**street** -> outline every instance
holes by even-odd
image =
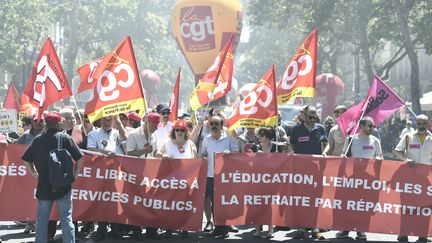
[[[288,231],[281,231],[275,232],[273,239],[259,238],[255,237],[252,235],[254,228],[249,226],[246,226],[238,228],[241,230],[237,233],[230,233],[230,237],[226,240],[238,242],[247,242],[288,241],[294,243],[303,241],[301,240],[293,240],[288,236],[295,231],[294,230]],[[8,221],[0,223],[0,235],[2,242],[18,243],[19,242],[34,242],[34,233],[30,234],[23,234],[24,226],[17,225],[13,222]],[[172,238],[163,238],[160,240],[156,240],[145,238],[145,242],[185,242],[220,242],[224,241],[222,238],[217,240],[210,237],[209,238],[207,233],[200,232],[198,233],[190,233],[190,238],[184,238],[178,235],[174,234]],[[368,241],[366,242],[396,242],[397,235],[392,235],[371,233],[367,233]],[[329,231],[322,234],[326,237],[326,240],[316,241],[314,242],[359,242],[355,240],[356,233],[352,232],[350,234],[351,238],[342,240],[334,238],[337,231]],[[135,240],[127,238],[124,240],[115,240],[107,236],[106,240],[100,242],[114,243],[112,242],[139,242]],[[61,230],[59,226],[56,233],[55,242],[61,243]],[[93,239],[86,238],[76,242],[85,243],[94,243]],[[415,242],[418,237],[409,237],[409,242]]]

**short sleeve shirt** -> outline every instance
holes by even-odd
[[[352,137],[351,152],[352,157],[357,158],[365,158],[372,159],[379,155],[382,155],[382,151],[379,139],[372,135],[370,135],[366,138],[361,137],[357,135],[356,135]],[[343,151],[347,151],[346,150],[349,145],[349,139],[346,139]]]
[[[313,128],[310,132],[302,123],[293,127],[291,136],[290,137],[290,142],[294,147],[294,153],[301,154],[321,154],[322,150],[321,146],[322,142],[327,142],[326,132],[321,124],[315,123]]]
[[[141,126],[132,131],[129,135],[127,139],[127,152],[138,150],[142,150],[145,146],[150,145],[154,145],[151,140],[146,139],[143,128],[145,127]],[[153,156],[149,153],[150,154],[144,154],[139,157],[141,158],[149,158]],[[151,138],[155,138],[152,135]]]
[[[119,139],[119,134],[118,130],[112,129],[109,132],[101,128],[100,129],[91,131],[88,135],[87,148],[94,148],[112,152],[118,154],[124,154],[120,146],[122,144],[121,143]]]
[[[397,145],[395,149],[396,151],[405,152],[406,156],[410,159],[418,163],[428,164],[432,164],[432,134],[428,133],[423,143],[421,143],[419,138],[416,132],[412,132],[401,138]]]

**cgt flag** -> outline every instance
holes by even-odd
[[[296,53],[288,64],[282,77],[277,84],[277,96],[278,104],[283,104],[288,102],[292,97],[314,97],[316,78],[317,47],[317,40],[318,38],[317,29],[314,29],[304,41]]]
[[[3,107],[5,109],[13,109],[17,111],[18,113],[20,110],[20,97],[13,83],[11,83],[6,96],[4,100]]]
[[[94,72],[93,79],[96,80],[93,91],[93,97],[86,103],[85,111],[91,122],[106,116],[114,115],[138,109],[141,116],[146,112],[146,104],[134,53],[130,37],[128,35],[115,49],[104,57]]]
[[[392,114],[401,107],[405,105],[404,101],[389,87],[377,76],[375,76],[374,81],[368,92],[367,96],[362,103],[356,105],[350,108],[345,112],[338,118],[336,120],[338,124],[345,136],[356,134],[357,132],[358,123],[362,116],[369,116],[374,119],[375,125],[379,125],[381,123]]]
[[[63,99],[72,95],[70,87],[63,70],[62,67],[50,38],[47,38],[37,59],[33,68],[30,76],[25,87],[21,101],[21,111],[31,111],[33,106],[37,108],[37,118],[40,119],[44,110],[52,104],[59,100]]]
[[[173,122],[177,120],[178,116],[179,99],[179,95],[180,81],[181,67],[179,67],[178,73],[174,87],[170,100],[169,107],[171,111],[169,118],[169,120]]]
[[[276,126],[278,122],[278,112],[276,96],[276,88],[275,65],[272,66],[260,81],[256,85],[254,88],[237,107],[231,116],[227,119],[227,125],[230,131],[231,130],[242,127],[255,128],[269,126]]]
[[[207,71],[197,85],[192,94],[190,98],[190,105],[192,110],[196,110],[212,101],[216,100],[224,96],[231,90],[231,86],[233,70],[233,35],[230,39],[226,44],[215,60],[213,64]]]
[[[103,57],[93,61],[92,61],[81,66],[76,70],[79,74],[81,82],[76,92],[76,93],[80,93],[86,90],[94,88],[94,86],[96,82],[94,78],[95,72],[97,68],[104,58],[105,57]]]

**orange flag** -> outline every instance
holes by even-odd
[[[80,79],[81,81],[76,93],[80,93],[86,90],[91,89],[93,88],[96,83],[95,79],[94,78],[95,72],[98,66],[102,61],[104,57],[103,57],[93,61],[92,61],[83,65],[77,69],[78,74],[79,72]]]
[[[316,78],[317,45],[317,31],[315,28],[303,42],[296,54],[295,54],[287,65],[286,69],[281,79],[277,84],[277,99],[279,104],[287,103],[292,97],[314,97]]]
[[[13,83],[11,83],[6,96],[4,100],[3,107],[5,109],[15,109],[18,113],[20,110],[20,97]]]
[[[118,114],[138,109],[141,116],[146,112],[146,104],[134,53],[130,37],[128,36],[111,52],[105,56],[100,64],[96,68],[93,79],[98,81],[92,86],[94,86],[92,99],[86,104],[85,111],[91,122],[106,116]],[[102,74],[97,76],[98,72]]]
[[[275,65],[273,65],[245,98],[237,107],[227,121],[227,125],[230,130],[243,127],[252,128],[256,128],[268,126],[276,126],[278,123],[278,113],[276,91],[276,86]]]
[[[169,120],[173,122],[177,120],[178,116],[179,97],[180,80],[181,68],[180,66],[178,72],[178,73],[172,94],[170,100],[170,102],[169,107],[171,111],[170,115]]]
[[[216,100],[226,95],[231,89],[231,85],[233,70],[233,35],[230,39],[226,44],[222,50],[216,58],[213,64],[207,71],[197,85],[192,94],[190,98],[190,105],[192,110],[196,110],[214,100]]]
[[[63,70],[62,67],[50,38],[47,38],[38,57],[25,87],[21,101],[21,110],[26,111],[31,111],[33,106],[37,108],[37,116],[39,120],[44,110],[52,104],[59,100],[63,99],[72,95],[70,87]]]

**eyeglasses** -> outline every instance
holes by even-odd
[[[185,132],[185,129],[179,128],[175,129],[174,128],[175,132]]]
[[[310,120],[314,120],[318,118],[315,116],[308,116],[306,117]]]
[[[169,115],[171,113],[169,112],[161,112],[162,115]]]
[[[372,124],[371,124],[366,127],[370,128],[375,128],[376,126]]]
[[[210,124],[209,122],[210,126],[217,126],[221,123],[217,122],[210,122]]]
[[[421,126],[422,125],[427,125],[427,123],[418,123],[416,124]]]

